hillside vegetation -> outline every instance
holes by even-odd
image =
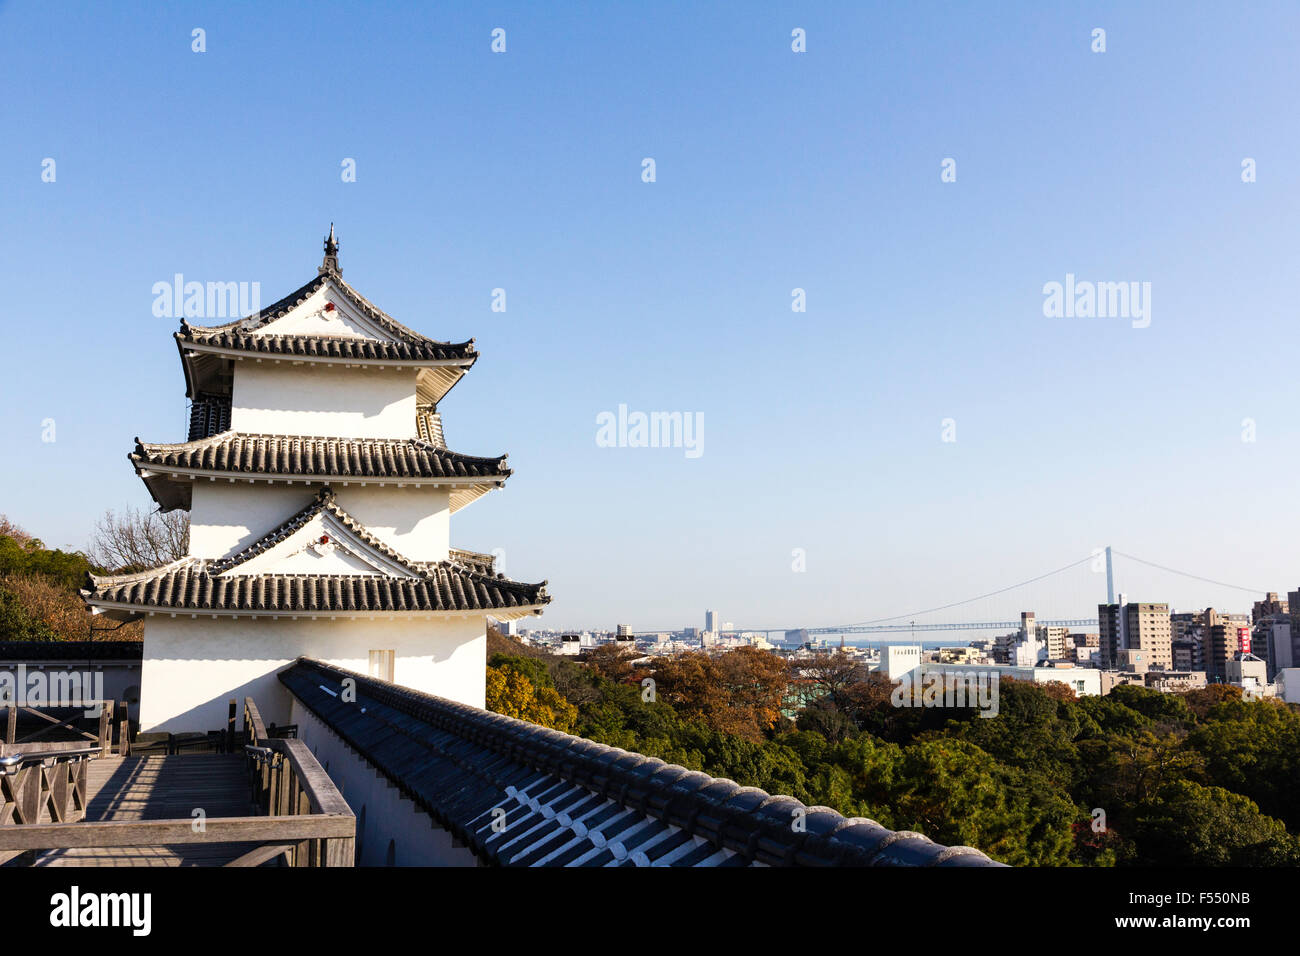
[[[120,513],[108,511],[94,527],[88,552],[49,549],[42,541],[0,514],[0,641],[100,640],[140,640],[143,634],[140,621],[120,625],[90,616],[77,591],[86,585],[87,573],[127,573],[163,564],[184,554],[188,546],[188,516],[179,512],[167,515],[128,509]]]
[[[1000,861],[1016,865],[1300,865],[1300,708],[1268,700],[1245,702],[1238,689],[1221,685],[1181,695],[1121,686],[1105,697],[1076,698],[1066,686],[1002,681],[998,717],[981,719],[973,710],[892,707],[887,682],[843,656],[830,655],[822,666],[793,675],[777,656],[746,647],[714,656],[698,653],[654,660],[652,669],[633,668],[611,648],[602,648],[582,662],[544,654],[498,635],[489,642],[488,705],[493,710],[836,810],[848,816],[868,817],[894,829],[916,829],[940,843],[973,845]]]

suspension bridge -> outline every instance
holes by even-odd
[[[961,600],[881,618],[834,625],[753,626],[729,624],[720,629],[723,636],[747,633],[800,637],[853,636],[955,632],[1007,633],[1021,628],[1021,619],[1006,616],[1010,606],[1028,612],[1048,606],[1049,614],[1035,616],[1036,625],[1096,631],[1100,627],[1097,615],[1079,616],[1103,604],[1117,603],[1115,558],[1132,564],[1125,569],[1126,593],[1137,600],[1169,604],[1171,610],[1201,610],[1208,607],[1251,610],[1251,601],[1264,599],[1267,589],[1232,584],[1173,568],[1113,549],[1109,545],[1054,570]],[[669,634],[681,628],[634,630],[633,635]],[[1049,615],[1052,608],[1074,610],[1074,614]],[[1100,583],[1104,571],[1104,592]],[[1170,584],[1171,577],[1182,584]]]

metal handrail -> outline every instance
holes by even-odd
[[[66,760],[70,762],[77,762],[83,759],[99,755],[102,751],[98,745],[87,745],[53,750],[41,750],[30,752],[19,752],[0,757],[0,772],[11,775],[21,766],[30,763]]]

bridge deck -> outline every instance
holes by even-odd
[[[251,797],[244,755],[198,753],[171,756],[109,757],[89,761],[87,773],[87,801],[85,822],[177,819],[195,819],[194,811],[201,809],[206,818],[252,816],[258,813]],[[221,866],[257,846],[256,842],[227,844],[195,844],[165,847],[77,848],[44,851],[38,855],[35,866]]]

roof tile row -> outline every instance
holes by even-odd
[[[340,438],[256,434],[228,431],[210,437],[182,443],[145,443],[136,438],[136,451],[129,456],[136,468],[183,468],[189,470],[289,476],[323,476],[343,478],[483,478],[506,479],[511,473],[505,457],[478,457],[459,454],[420,439]]]
[[[520,608],[550,603],[544,583],[528,584],[488,576],[448,561],[427,566],[421,577],[340,574],[334,575],[287,574],[221,575],[214,572],[208,562],[189,559],[163,568],[119,578],[93,578],[83,595],[88,604],[205,612],[214,611],[256,613],[324,613],[466,611],[485,611]]]
[[[178,343],[233,351],[312,358],[371,361],[463,361],[471,364],[477,357],[473,340],[462,343],[439,342],[422,336],[386,314],[344,281],[337,269],[327,268],[311,281],[265,309],[237,321],[214,327],[193,326],[183,319],[176,337]],[[302,304],[327,283],[332,283],[347,300],[394,339],[390,341],[348,336],[314,335],[266,335],[257,331]]]
[[[790,796],[771,796],[764,791],[433,696],[308,659],[301,659],[278,675],[281,681],[311,712],[484,861],[513,866],[643,865],[998,866],[973,847],[944,847],[917,833],[892,831],[866,818],[849,819],[826,807],[807,807]],[[348,677],[356,682],[356,700],[348,703],[327,687]],[[802,829],[791,825],[798,816],[806,823]]]

